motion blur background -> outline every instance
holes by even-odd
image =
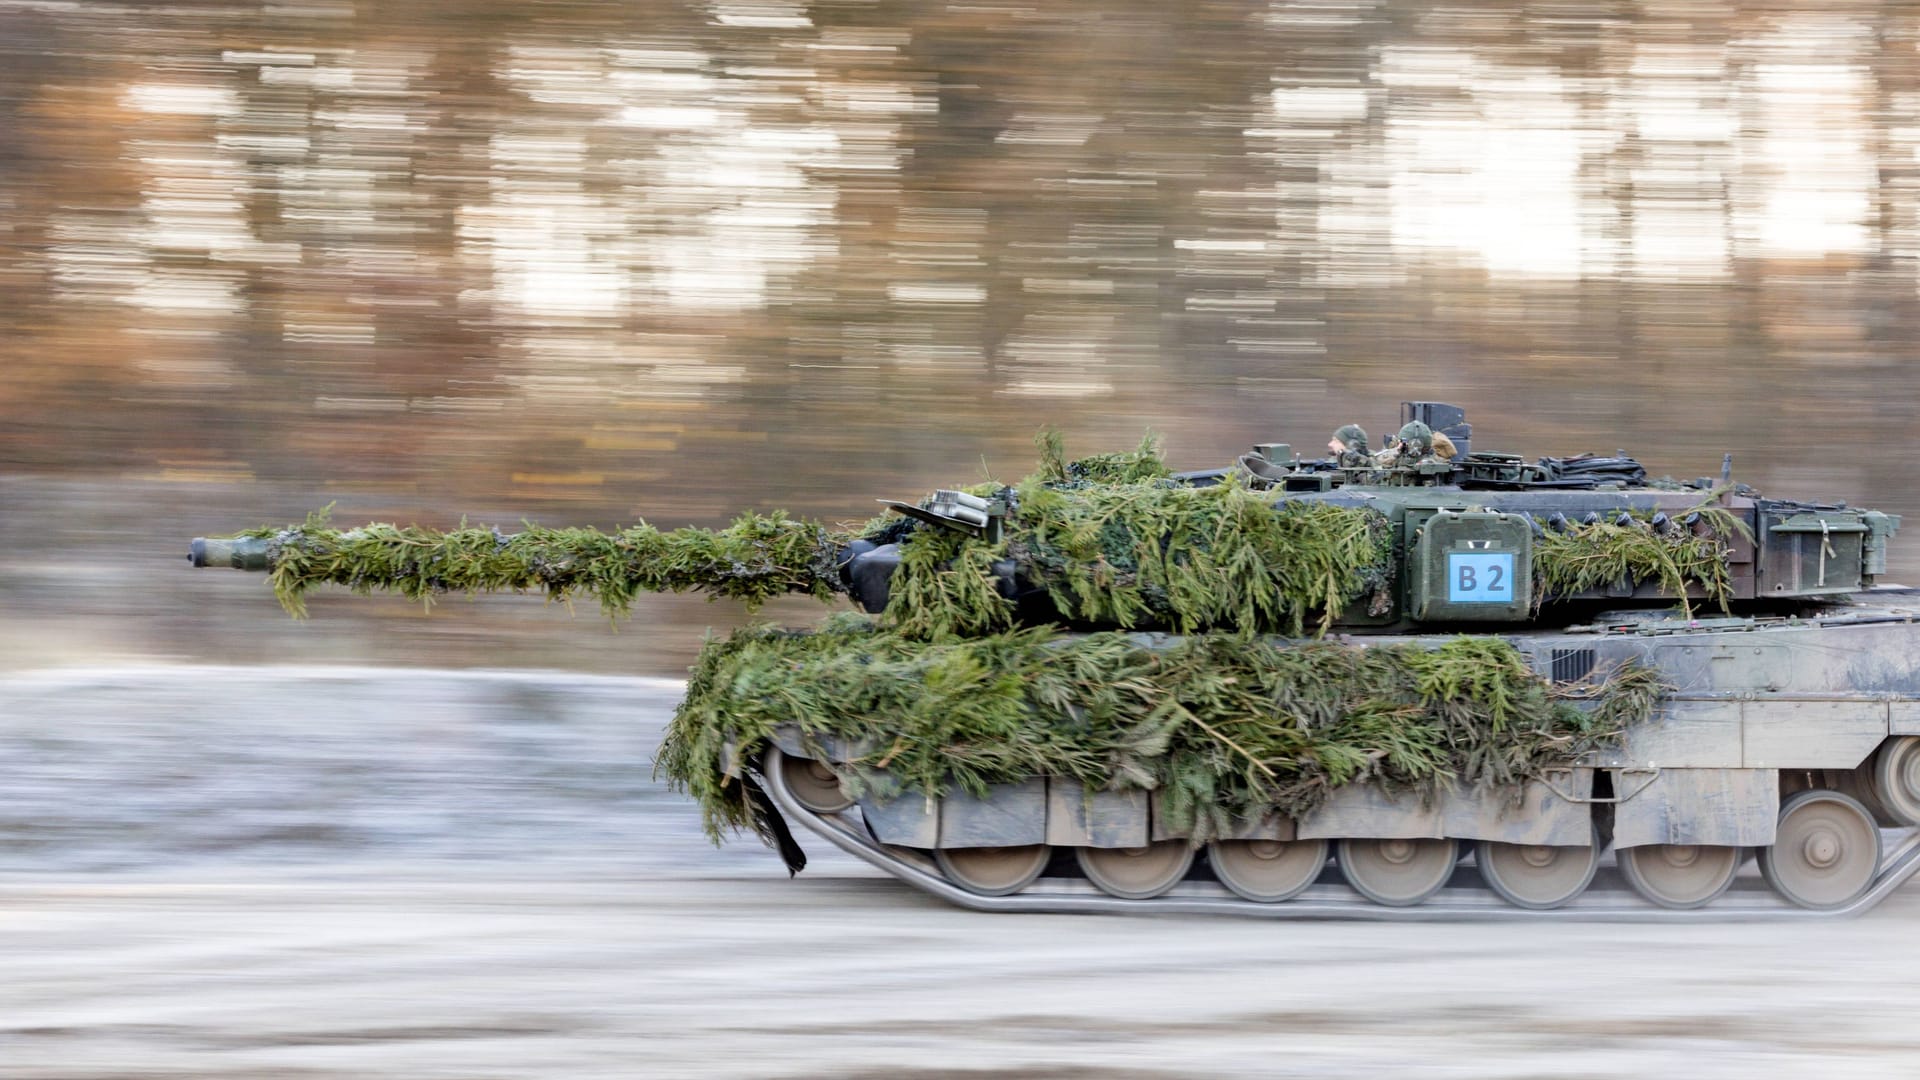
[[[320,597],[309,625],[286,620],[259,579],[186,569],[187,538],[296,519],[332,501],[337,521],[721,525],[737,510],[781,507],[834,521],[869,517],[876,499],[1028,470],[1038,427],[1057,424],[1080,453],[1128,447],[1153,427],[1177,468],[1222,464],[1257,440],[1317,449],[1340,422],[1391,431],[1404,398],[1464,404],[1483,447],[1541,455],[1629,448],[1657,475],[1716,475],[1723,451],[1763,491],[1918,511],[1910,334],[1920,320],[1920,8],[1902,3],[1256,0],[546,2],[492,0],[176,0],[142,3],[0,0],[0,667],[112,659],[347,660],[671,674],[683,670],[704,628],[739,622],[731,605],[655,598],[619,626],[522,598],[450,602],[430,618],[405,601]],[[1920,560],[1896,551],[1894,578],[1917,576]],[[815,613],[797,601],[770,612],[789,622]]]
[[[1775,496],[1856,500],[1920,520],[1911,336],[1920,323],[1920,4],[1845,0],[1268,0],[0,0],[0,959],[0,1077],[332,1077],[937,1076],[1917,1076],[1909,951],[1920,890],[1852,923],[1438,926],[980,916],[937,904],[817,844],[799,881],[749,837],[715,852],[690,802],[647,776],[678,682],[704,631],[740,623],[735,605],[648,597],[620,624],[519,596],[447,601],[431,616],[403,600],[316,595],[311,623],[289,621],[258,576],[186,568],[188,538],[298,520],[332,502],[336,522],[709,525],[776,506],[834,522],[869,518],[877,499],[1027,472],[1044,423],[1082,454],[1132,447],[1151,426],[1176,467],[1220,466],[1258,440],[1317,450],[1346,421],[1385,435],[1407,398],[1465,405],[1481,448],[1537,455],[1630,449],[1658,476],[1734,475]],[[1920,540],[1894,549],[1893,579],[1919,579]],[[783,600],[767,616],[800,623],[823,609]]]

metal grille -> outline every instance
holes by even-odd
[[[1551,654],[1551,679],[1555,682],[1576,682],[1587,677],[1594,669],[1596,662],[1596,654],[1592,648],[1574,648],[1572,649],[1552,649]]]

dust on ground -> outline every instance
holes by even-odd
[[[0,961],[0,1076],[56,1080],[181,1077],[1309,1077],[1904,1076],[1920,1071],[1920,1036],[1906,1020],[1920,980],[1900,945],[1920,922],[1920,887],[1856,921],[1674,925],[1269,923],[1234,919],[979,915],[945,906],[815,843],[812,866],[795,881],[750,837],[716,850],[700,835],[695,808],[651,779],[650,758],[680,687],[660,680],[363,669],[155,668],[39,673],[0,680]]]

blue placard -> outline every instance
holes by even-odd
[[[1447,599],[1451,602],[1476,603],[1510,603],[1514,598],[1513,582],[1514,552],[1467,551],[1463,552],[1449,552],[1447,557],[1448,585]]]

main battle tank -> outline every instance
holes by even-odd
[[[1877,903],[1920,867],[1920,593],[1878,584],[1898,519],[1878,511],[1765,497],[1730,477],[1652,481],[1629,456],[1537,459],[1476,451],[1462,411],[1445,403],[1411,402],[1395,454],[1309,457],[1269,442],[1224,469],[1169,473],[1151,448],[1071,462],[1049,443],[1041,471],[1021,483],[941,492],[849,531],[783,517],[743,517],[727,530],[494,530],[330,529],[322,522],[192,543],[192,563],[268,571],[290,611],[316,583],[409,594],[513,588],[595,596],[616,612],[637,592],[694,589],[755,601],[783,591],[850,596],[867,616],[839,615],[810,632],[757,627],[706,647],[655,767],[700,801],[711,833],[752,827],[797,869],[804,863],[789,820],[919,888],[981,910],[1191,912],[1390,918],[1557,912],[1579,917],[1778,916],[1857,913]],[[1739,876],[1757,854],[1759,881]]]

